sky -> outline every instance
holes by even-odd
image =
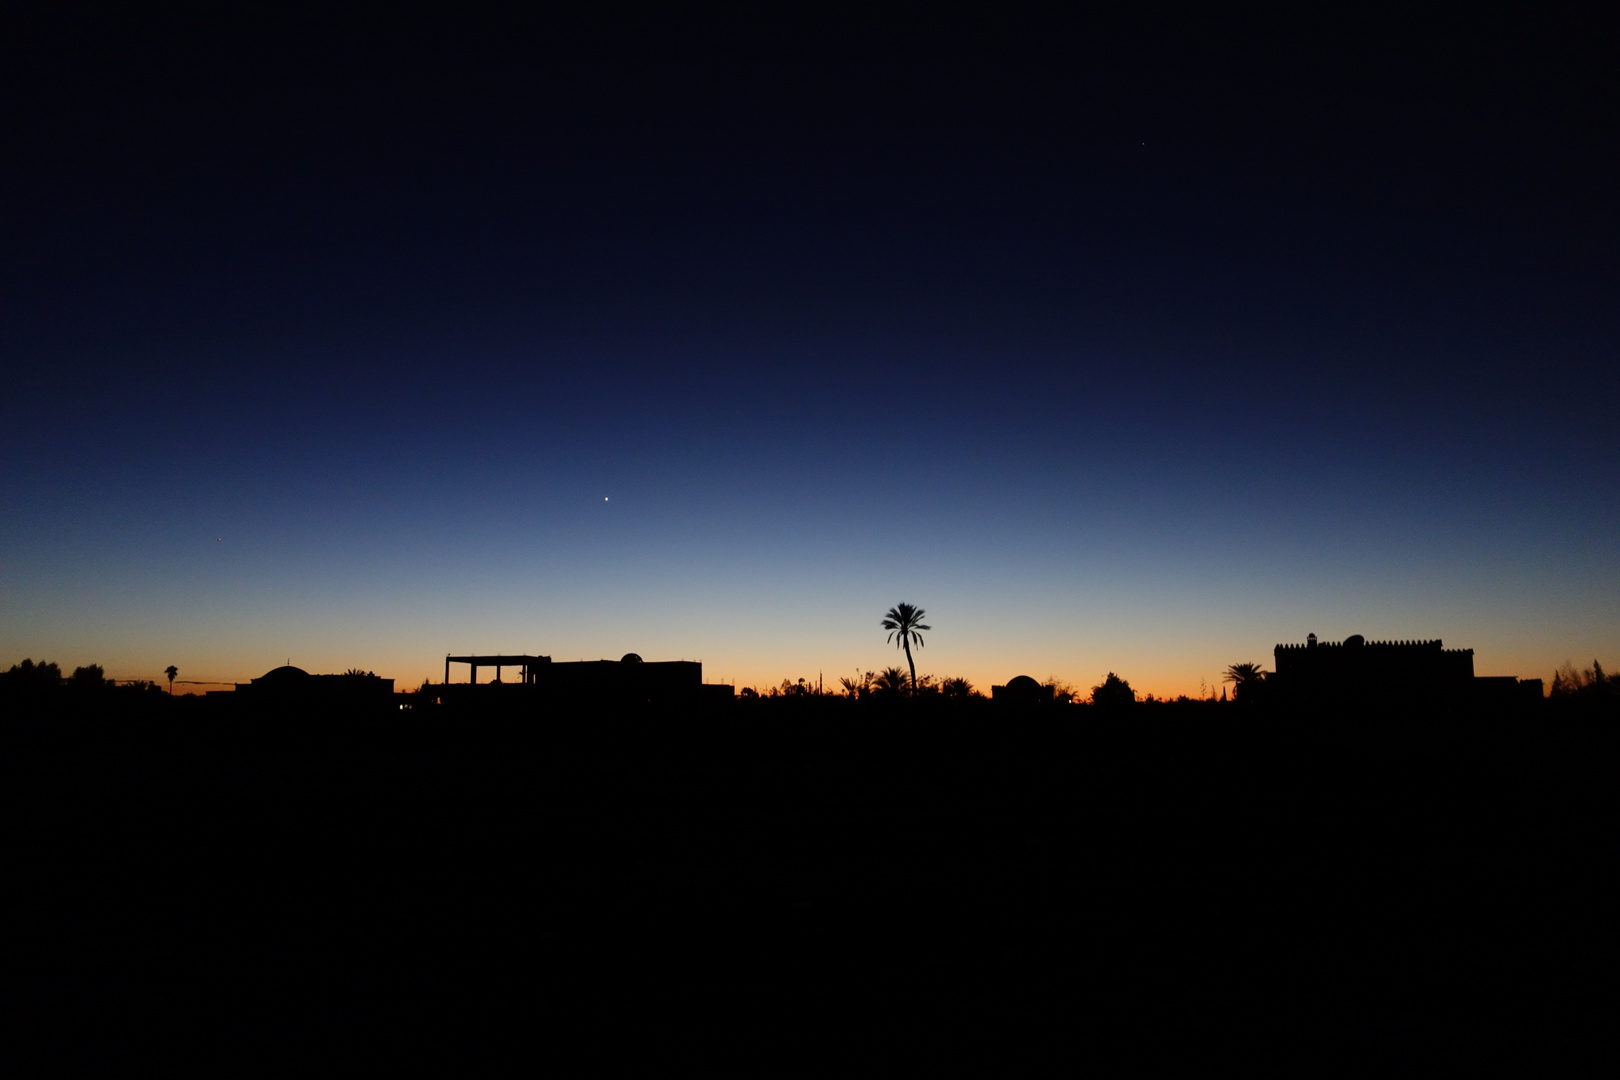
[[[706,680],[762,686],[903,664],[878,622],[900,600],[928,611],[918,670],[989,686],[1023,673],[1089,687],[1113,670],[1142,692],[1192,695],[1283,641],[1435,638],[1475,650],[1476,673],[1546,678],[1562,662],[1620,661],[1618,86],[1600,10],[1408,13],[1140,8],[1128,16],[947,15],[930,7],[643,11],[603,4],[536,14],[411,16],[388,8],[133,11],[67,4],[4,16],[0,126],[0,665],[31,657],[153,680],[172,662],[187,686],[245,681],[287,661],[315,672],[368,669],[408,687],[441,675],[447,652],[703,660]]]

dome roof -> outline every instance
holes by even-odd
[[[1007,690],[1016,693],[1029,693],[1038,692],[1042,686],[1033,677],[1021,675],[1010,680],[1006,685]]]
[[[266,681],[281,682],[309,677],[309,673],[298,667],[289,665],[284,665],[268,672],[257,681]]]
[[[642,659],[638,654],[632,652],[624,655],[621,659],[620,663],[625,664],[639,664],[643,662]]]

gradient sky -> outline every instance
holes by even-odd
[[[817,5],[793,15],[717,13],[652,21],[627,9],[502,21],[358,14],[53,12],[6,18],[1,159],[0,662],[101,663],[114,677],[243,681],[287,660],[316,672],[359,666],[414,686],[456,651],[702,660],[707,680],[761,685],[902,663],[877,623],[898,600],[925,606],[932,627],[918,668],[988,686],[1024,672],[1089,686],[1115,670],[1142,691],[1188,694],[1285,640],[1432,637],[1475,650],[1477,673],[1547,677],[1563,661],[1620,660],[1620,373],[1617,80],[1600,11],[1518,22],[1225,12],[1199,23],[1148,11],[1137,21],[956,20],[928,7],[884,18]]]

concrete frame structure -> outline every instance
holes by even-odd
[[[522,654],[512,655],[505,654],[454,656],[446,655],[444,684],[450,684],[450,665],[454,663],[469,664],[471,669],[470,683],[476,684],[477,671],[480,666],[496,668],[496,682],[500,681],[500,674],[504,667],[511,666],[519,667],[521,674],[520,685],[535,685],[539,680],[539,666],[551,664],[551,657]]]
[[[619,660],[553,662],[549,656],[525,654],[446,655],[444,683],[439,690],[438,702],[455,708],[515,712],[539,708],[583,706],[637,707],[655,705],[685,708],[733,700],[734,690],[731,686],[703,684],[700,661],[644,662],[640,656],[631,652]],[[467,664],[471,670],[468,682],[450,683],[451,664]],[[495,667],[497,681],[477,684],[480,667]],[[518,668],[519,679],[507,683],[499,677],[506,667]]]

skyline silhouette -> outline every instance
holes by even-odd
[[[1393,707],[1408,711],[1516,708],[1536,702],[1592,692],[1600,698],[1613,688],[1598,659],[1584,670],[1567,661],[1548,678],[1475,674],[1473,648],[1444,648],[1442,640],[1369,641],[1357,633],[1339,642],[1321,641],[1311,632],[1304,643],[1278,643],[1273,650],[1275,669],[1250,661],[1230,663],[1218,682],[1200,685],[1197,695],[1142,693],[1112,671],[1087,694],[1057,675],[1040,680],[1023,673],[983,690],[964,677],[892,667],[835,677],[830,687],[821,671],[813,679],[788,677],[760,686],[705,681],[702,661],[646,661],[634,651],[616,660],[554,661],[551,656],[519,653],[444,656],[444,678],[396,688],[396,680],[352,667],[339,674],[313,674],[289,662],[245,683],[205,684],[207,697],[273,704],[280,710],[314,702],[327,709],[363,699],[386,709],[452,705],[473,711],[498,705],[513,715],[592,707],[615,701],[654,708],[724,710],[737,700],[812,697],[863,701],[893,698],[1093,705],[1227,703],[1226,684],[1232,685],[1231,702],[1300,714]],[[108,679],[100,664],[81,666],[65,677],[58,663],[25,659],[4,673],[9,690],[96,686],[157,687],[156,680]],[[881,622],[889,643],[905,649],[902,632],[921,646],[923,609],[904,602],[889,610]],[[177,668],[172,664],[164,672],[172,700]],[[465,679],[452,679],[452,669],[465,666]]]
[[[295,652],[310,671],[386,670],[404,686],[436,675],[437,657],[518,647],[573,660],[646,652],[695,660],[734,685],[876,668],[860,612],[923,596],[941,632],[928,664],[986,687],[1030,670],[1087,686],[1111,669],[1161,697],[1195,692],[1241,660],[1261,661],[1284,626],[1336,637],[1375,628],[1471,643],[1492,675],[1548,674],[1572,658],[1620,655],[1616,424],[1616,102],[1596,27],[1500,17],[1325,21],[1088,13],[814,16],[398,15],[385,35],[361,16],[251,24],[167,14],[132,23],[35,11],[11,25],[0,87],[21,106],[3,118],[0,454],[8,465],[0,540],[0,655],[72,657],[146,680],[178,660],[190,679],[246,680]]]

